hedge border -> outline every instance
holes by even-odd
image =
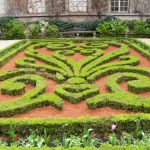
[[[135,145],[119,146],[113,146],[108,144],[105,144],[101,145],[101,148],[92,148],[94,147],[88,148],[81,148],[77,147],[69,148],[65,148],[59,147],[55,148],[51,148],[45,147],[39,149],[43,150],[149,150],[150,148],[150,146],[148,145]],[[38,149],[40,148],[28,147],[17,147],[13,146],[12,145],[11,150],[40,150]],[[0,147],[1,150],[10,150],[10,147],[2,147],[4,146]]]
[[[47,132],[55,137],[63,136],[61,135],[65,132],[70,135],[74,134],[74,133],[78,134],[82,133],[84,128],[93,128],[95,133],[97,134],[108,133],[112,133],[111,128],[112,124],[116,124],[117,126],[116,133],[121,135],[122,131],[131,132],[133,132],[135,128],[136,124],[136,121],[140,119],[141,121],[142,130],[146,131],[150,131],[150,115],[148,114],[141,114],[119,115],[118,115],[107,117],[90,117],[70,118],[64,118],[44,119],[22,119],[6,118],[8,119],[1,118],[0,121],[0,129],[1,133],[3,133],[10,128],[10,125],[16,126],[16,133],[20,134],[21,135],[26,135],[30,133],[28,129],[37,130],[42,134],[45,127],[49,131]]]

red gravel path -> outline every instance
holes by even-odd
[[[85,58],[85,57],[87,57],[79,53],[75,53],[74,55],[68,57],[71,59],[77,62],[81,62],[79,61]]]
[[[21,52],[13,57],[13,58],[8,61],[7,64],[5,64],[2,68],[1,66],[0,71],[3,71],[12,70],[16,68],[15,66],[15,62],[20,58],[24,57],[25,55],[24,51],[22,52]]]
[[[8,101],[13,100],[17,100],[17,99],[22,97],[24,94],[23,95],[13,96],[6,95],[2,95],[0,91],[0,102]],[[26,86],[26,93],[30,91],[34,88],[32,85],[28,84]],[[0,83],[1,83],[1,82],[0,81]]]
[[[107,107],[103,108],[101,108],[93,110],[89,110],[85,102],[83,102],[76,104],[72,104],[66,101],[64,103],[64,109],[61,111],[58,110],[51,106],[41,107],[43,108],[37,108],[28,112],[24,114],[15,115],[14,117],[17,118],[54,118],[73,117],[90,116],[100,116],[102,117],[109,116],[117,114],[131,114],[130,112],[123,110],[118,110]]]

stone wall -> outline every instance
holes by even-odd
[[[6,14],[6,12],[5,9],[6,11],[5,5],[6,7],[5,2],[7,0],[0,0],[0,16],[2,16]]]
[[[17,18],[22,20],[29,21],[39,20],[45,18],[60,18],[65,20],[82,21],[93,20],[98,18],[97,13],[92,7],[91,2],[91,0],[87,0],[87,11],[85,12],[78,12],[70,11],[69,8],[69,0],[42,0],[42,4],[41,2],[40,4],[40,0],[39,1],[39,4],[37,0],[1,0],[0,1],[0,14],[1,16],[5,14],[5,15],[9,15],[17,17]],[[110,10],[110,0],[106,0],[108,1],[108,5],[106,9],[106,12],[103,12],[102,16],[108,15],[112,15],[123,19],[128,19],[130,20],[139,18],[138,14],[135,14],[134,9],[134,0],[128,0],[130,1],[129,6],[129,10],[128,12],[120,13],[112,13]],[[30,8],[29,10],[30,5],[27,4],[29,3],[27,2],[32,1],[36,4],[34,9]],[[150,8],[147,13],[146,12],[144,17],[145,19],[150,18]],[[32,4],[31,2],[31,6],[32,8]],[[43,8],[44,6],[45,8],[45,9]]]

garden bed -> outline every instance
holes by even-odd
[[[50,133],[57,136],[56,132],[63,133],[65,124],[65,131],[70,134],[75,133],[80,133],[85,126],[92,127],[96,133],[101,132],[104,134],[106,132],[110,132],[111,125],[115,123],[119,127],[118,132],[123,130],[132,131],[135,125],[135,120],[139,119],[143,120],[142,124],[143,130],[149,130],[150,99],[150,47],[142,42],[132,38],[128,39],[98,39],[61,39],[41,40],[21,41],[0,51],[0,117],[4,119],[0,119],[0,124],[1,132],[3,133],[4,128],[8,128],[10,124],[17,125],[17,134],[23,134],[30,129],[37,129],[43,131],[44,128],[48,128]],[[76,119],[78,118],[75,117],[85,117]]]

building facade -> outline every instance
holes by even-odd
[[[79,21],[88,20],[92,20],[106,15],[110,15],[125,19],[131,19],[129,20],[136,19],[140,17],[146,18],[144,19],[150,18],[150,0],[0,0],[0,16],[14,16],[17,18],[27,20],[35,20],[43,18],[59,18],[63,19]]]

